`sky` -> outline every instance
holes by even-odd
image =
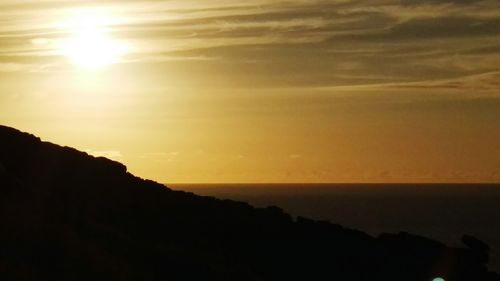
[[[237,1],[225,0],[143,1],[121,0],[1,0],[0,5],[0,123],[33,133],[46,140],[123,162],[133,174],[165,183],[373,182],[500,182],[500,1],[460,0],[383,0],[371,1],[259,0]]]

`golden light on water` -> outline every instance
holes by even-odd
[[[68,58],[70,62],[84,69],[90,70],[100,68],[104,66],[119,62],[121,58],[127,51],[127,46],[122,42],[111,37],[107,31],[111,18],[101,13],[89,13],[78,16],[62,25],[63,29],[71,34],[69,38],[62,43],[60,47],[60,53]]]

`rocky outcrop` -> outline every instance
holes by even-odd
[[[174,191],[155,182],[141,179],[128,173],[124,165],[104,158],[97,158],[74,149],[45,142],[34,136],[6,127],[0,127],[0,220],[2,227],[0,234],[0,280],[261,280],[404,280],[427,281],[439,277],[449,280],[498,281],[500,276],[487,270],[489,247],[474,237],[464,236],[464,248],[452,248],[436,241],[406,233],[386,234],[376,237],[332,223],[300,218],[294,219],[277,207],[255,208],[245,203],[198,196],[190,193]]]

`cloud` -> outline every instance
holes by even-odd
[[[436,93],[444,90],[447,93],[454,92],[465,93],[467,97],[479,97],[484,95],[489,96],[498,96],[498,92],[500,91],[500,71],[492,72],[451,79],[441,79],[411,82],[386,83],[349,86],[343,86],[324,88],[325,90],[334,91],[376,91],[380,92],[389,91],[402,91],[400,90],[408,91],[423,90],[426,92],[430,91]],[[455,95],[457,98],[459,95]]]
[[[464,16],[445,16],[441,17],[431,17],[411,19],[395,25],[387,30],[381,30],[377,32],[361,34],[342,35],[344,39],[361,40],[372,42],[380,42],[389,41],[396,42],[406,40],[420,41],[428,39],[463,38],[470,40],[472,38],[484,36],[497,36],[500,29],[500,17],[496,18],[480,18]],[[333,38],[338,40],[338,37]]]
[[[468,4],[472,4],[480,2],[484,2],[484,0],[402,0],[401,3],[405,5],[414,5],[433,4],[441,4],[450,3],[460,5]]]
[[[500,71],[496,71],[498,72],[493,72],[470,76],[466,77],[462,77],[457,79],[450,79],[433,81],[429,81],[410,83],[404,83],[388,85],[390,87],[402,88],[409,89],[431,89],[435,90],[438,89],[455,90],[472,92],[485,91],[492,91],[496,93],[500,90]]]
[[[254,0],[236,4],[232,1],[145,1],[41,1],[28,5],[24,1],[8,0],[2,2],[0,14],[0,58],[4,71],[18,71],[22,65],[42,65],[57,61],[56,43],[68,36],[67,31],[57,28],[57,24],[69,11],[76,12],[78,7],[102,9],[115,17],[108,29],[111,35],[134,45],[133,52],[124,57],[124,63],[154,65],[159,69],[164,65],[170,65],[170,69],[188,69],[193,76],[206,76],[209,81],[215,75],[239,82],[242,87],[312,87],[416,82],[431,80],[454,79],[498,70],[499,58],[500,3],[496,1],[457,0],[453,1],[421,0],[347,1],[305,1],[295,0],[284,2],[265,0]]]
[[[30,69],[30,67],[31,66],[22,64],[14,63],[0,63],[0,72],[14,72],[25,71]]]
[[[123,156],[121,152],[116,150],[111,150],[99,151],[88,149],[85,150],[85,152],[96,157],[103,157],[108,158],[114,160],[118,160],[122,158],[123,158]]]

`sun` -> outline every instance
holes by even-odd
[[[123,53],[121,45],[114,41],[99,29],[89,28],[80,31],[71,38],[64,47],[64,53],[70,60],[74,64],[86,69],[95,69],[107,65],[115,63],[119,60]]]
[[[83,69],[89,70],[102,68],[102,67],[119,62],[121,57],[126,53],[126,45],[117,40],[112,38],[107,32],[107,20],[101,16],[90,15],[86,15],[81,17],[77,17],[69,22],[65,24],[65,29],[71,36],[61,44],[60,51],[63,55],[67,57],[71,63]]]

